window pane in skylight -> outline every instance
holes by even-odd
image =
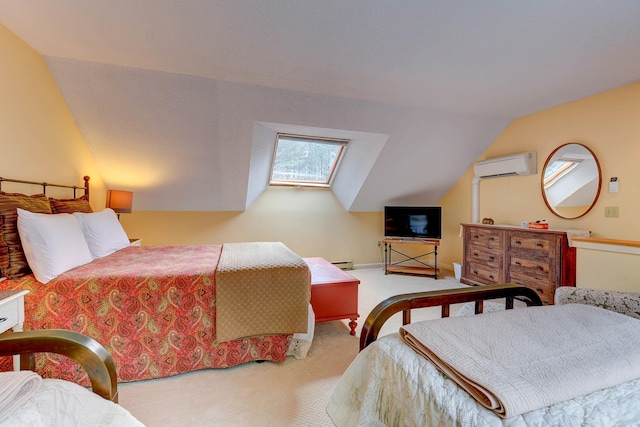
[[[560,160],[556,161],[547,166],[545,170],[545,174],[544,178],[547,179],[551,177],[555,174],[562,169],[566,168],[567,166],[572,164],[572,162],[571,162]]]
[[[578,163],[577,161],[563,160],[557,160],[552,163],[546,167],[544,177],[544,186],[548,187],[561,177],[565,175],[573,169]]]
[[[329,185],[343,149],[347,141],[336,141],[284,135],[278,135],[276,153],[272,171],[271,183],[290,184],[312,184]]]

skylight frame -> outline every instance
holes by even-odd
[[[581,160],[569,159],[559,159],[554,163],[561,163],[561,166],[557,167],[557,169],[544,178],[544,189],[549,187],[559,180],[559,179],[567,174],[580,164]]]
[[[344,157],[349,141],[348,139],[316,136],[301,135],[285,133],[277,133],[276,137],[273,160],[271,168],[269,185],[278,186],[296,186],[319,187],[331,187],[336,175],[338,169]],[[338,148],[331,165],[323,180],[299,179],[273,178],[276,173],[276,168],[281,140],[299,142],[313,144],[327,144],[337,146]]]

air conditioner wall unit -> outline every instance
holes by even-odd
[[[528,175],[537,173],[537,163],[536,152],[526,152],[511,155],[487,159],[474,164],[474,170],[475,176],[484,179],[520,175]]]

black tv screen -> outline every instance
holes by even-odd
[[[384,233],[385,237],[392,237],[418,239],[441,239],[441,214],[442,210],[440,206],[423,206],[419,207],[399,206],[385,206],[384,213]]]

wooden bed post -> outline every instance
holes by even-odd
[[[34,353],[50,352],[60,354],[70,358],[79,364],[88,375],[92,386],[92,391],[102,397],[115,403],[118,403],[117,376],[115,366],[110,353],[98,342],[92,338],[74,331],[56,329],[32,330],[8,333],[0,335],[0,356],[13,355],[21,355],[21,369],[34,370]]]
[[[84,188],[87,199],[89,199],[89,182],[90,178],[89,176],[85,176],[83,177],[84,183]]]

